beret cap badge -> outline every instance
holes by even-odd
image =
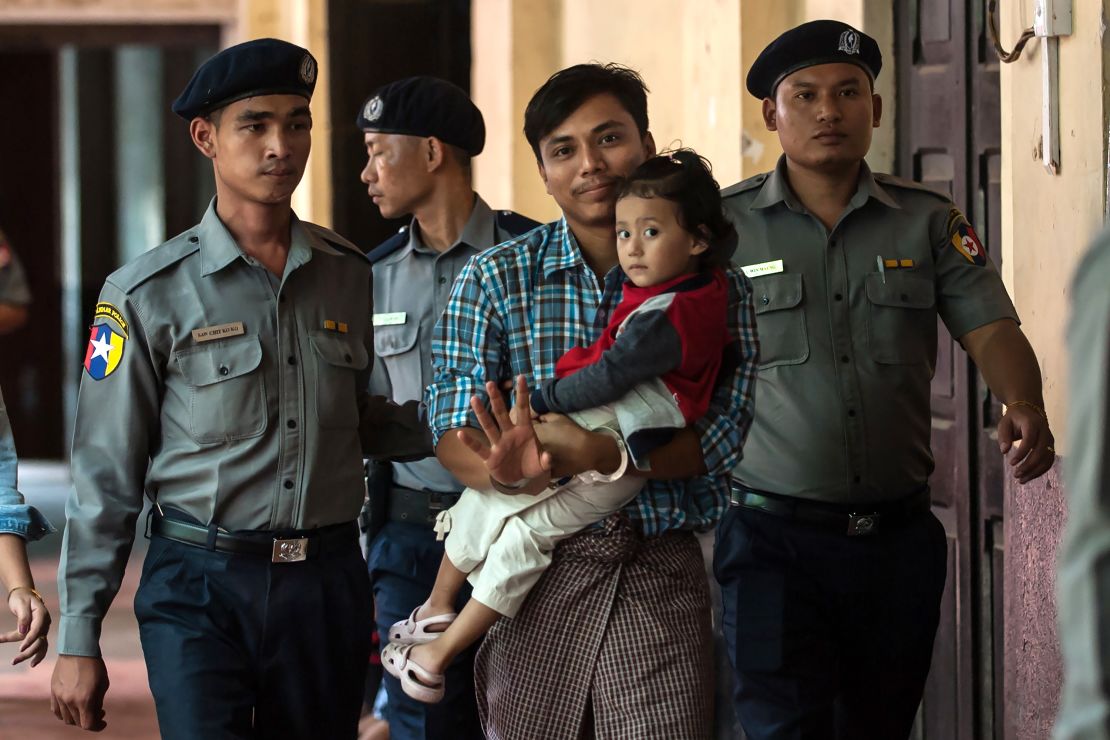
[[[840,36],[838,50],[850,55],[858,55],[860,51],[860,38],[858,33],[851,29],[847,29]]]
[[[363,114],[364,118],[370,122],[377,121],[381,116],[383,109],[383,102],[381,96],[374,96],[366,103]]]
[[[306,53],[301,63],[300,70],[300,76],[302,81],[307,85],[312,85],[315,80],[317,72],[316,62],[310,53]]]

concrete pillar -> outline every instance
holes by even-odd
[[[72,369],[81,368],[84,358],[84,348],[79,339],[84,332],[81,299],[82,278],[81,271],[81,205],[79,137],[80,125],[78,50],[73,46],[64,46],[59,53],[59,136],[61,250],[62,354],[63,366]],[[79,375],[68,373],[63,386],[63,408],[64,440],[72,439],[77,402]]]
[[[115,51],[116,169],[118,256],[120,263],[127,262],[163,241],[166,237],[164,188],[162,60],[162,53],[157,47],[123,46]]]

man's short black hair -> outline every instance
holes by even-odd
[[[600,94],[610,94],[617,99],[634,120],[641,136],[648,132],[647,89],[640,75],[635,71],[619,64],[606,64],[591,63],[575,65],[555,73],[534,93],[526,109],[524,119],[524,133],[538,161],[542,161],[539,142],[551,133],[589,99]]]

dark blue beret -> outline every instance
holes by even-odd
[[[357,117],[357,126],[364,131],[437,138],[446,143],[460,148],[472,156],[478,155],[484,148],[485,128],[482,114],[463,90],[448,81],[432,77],[418,76],[395,81],[378,89],[365,101]]]
[[[311,100],[317,76],[317,61],[305,48],[277,39],[265,38],[245,42],[220,51],[200,66],[182,92],[172,104],[172,110],[186,120],[201,116],[239,100],[259,95],[286,94],[299,95]]]
[[[798,26],[783,33],[762,51],[748,72],[746,86],[749,93],[760,99],[773,97],[778,84],[788,75],[807,67],[830,63],[851,63],[863,68],[873,80],[878,77],[882,64],[882,56],[877,43],[874,39],[842,22],[833,20],[817,20]]]

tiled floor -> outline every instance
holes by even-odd
[[[122,588],[103,626],[102,645],[111,683],[106,699],[107,730],[94,736],[63,724],[50,712],[49,685],[55,659],[54,644],[58,611],[56,575],[64,514],[63,508],[69,485],[64,466],[53,464],[20,463],[20,488],[30,503],[41,509],[59,529],[58,533],[32,545],[29,549],[36,586],[43,595],[56,623],[51,629],[51,649],[46,659],[34,669],[10,665],[13,645],[0,645],[0,740],[13,740],[93,737],[126,740],[159,737],[139,642],[137,627],[131,605],[137,585],[146,543],[140,536],[137,540]],[[0,617],[4,630],[12,617],[4,612]]]

